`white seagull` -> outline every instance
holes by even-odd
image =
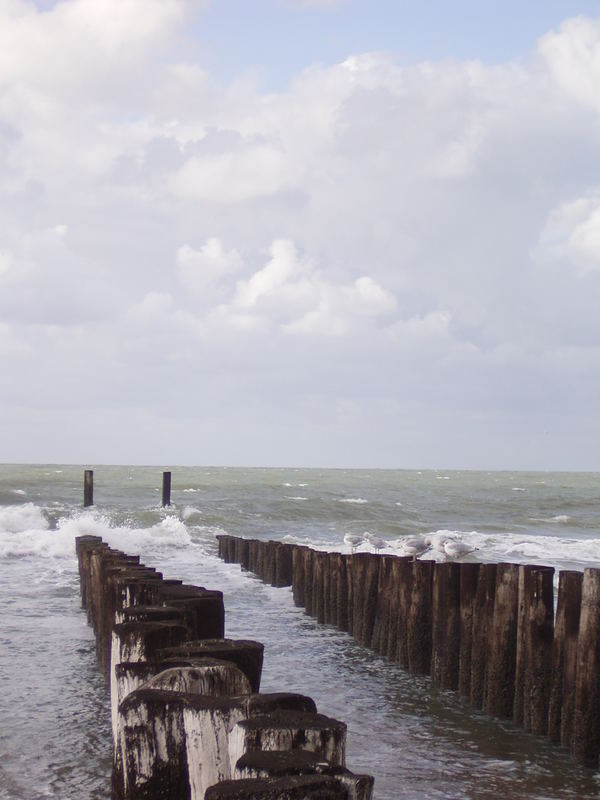
[[[453,540],[447,540],[444,544],[444,553],[450,558],[459,558],[474,551],[479,548],[471,546],[464,542]]]
[[[388,543],[380,537],[374,535],[369,532],[365,532],[364,539],[370,544],[378,551],[388,546]]]
[[[347,533],[344,537],[344,543],[350,547],[353,554],[357,547],[364,542],[364,536],[359,534],[355,534]]]
[[[429,540],[425,537],[421,536],[415,536],[400,540],[397,545],[397,549],[406,556],[411,556],[415,558],[419,557],[429,549],[431,545]]]

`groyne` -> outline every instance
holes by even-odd
[[[290,586],[296,604],[319,621],[349,632],[356,641],[406,668],[410,673],[430,675],[433,687],[456,691],[462,700],[491,716],[512,720],[516,726],[568,749],[581,765],[598,769],[600,752],[600,569],[588,568],[582,572],[564,571],[559,572],[556,614],[554,608],[554,568],[544,566],[508,563],[491,564],[420,561],[412,558],[366,553],[345,554],[321,551],[298,545],[222,535],[218,537],[220,557],[226,562],[238,564],[273,586]]]
[[[260,641],[224,639],[225,615],[222,592],[165,578],[156,569],[141,564],[139,558],[111,548],[98,536],[80,536],[76,540],[82,603],[96,636],[97,659],[110,689],[113,739],[112,797],[117,800],[272,800],[284,797],[290,800],[371,800],[373,777],[353,774],[345,765],[346,724],[319,713],[312,698],[291,692],[259,693],[264,649]],[[279,580],[285,580],[281,561]],[[291,575],[291,560],[286,575]]]

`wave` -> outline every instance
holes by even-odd
[[[358,497],[360,498],[346,498],[340,499],[337,501],[341,503],[356,504],[367,504],[368,500]]]
[[[304,501],[308,500],[308,498],[304,496],[284,496],[286,500],[299,501]]]
[[[43,530],[49,527],[48,519],[41,508],[30,502],[22,505],[12,505],[0,507],[0,533],[19,533],[32,529]]]
[[[108,515],[101,514],[95,509],[79,511],[69,516],[60,516],[52,526],[44,509],[30,503],[20,506],[0,507],[0,557],[46,556],[53,558],[75,558],[75,537],[83,535],[99,535],[112,547],[119,548],[129,552],[155,551],[162,548],[180,548],[188,546],[191,542],[189,531],[183,521],[173,514],[167,514],[163,519],[148,527],[137,527],[133,524],[115,524]]]

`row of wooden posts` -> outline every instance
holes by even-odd
[[[269,800],[372,800],[373,777],[353,774],[345,766],[346,724],[318,713],[312,698],[291,692],[259,693],[264,647],[259,641],[224,639],[225,616],[222,592],[184,584],[179,580],[164,579],[161,573],[140,563],[140,559],[111,548],[97,536],[81,536],[76,539],[82,602],[96,635],[98,660],[110,685],[113,739],[112,799],[117,800]]]
[[[94,471],[89,469],[84,471],[83,503],[84,507],[88,507],[94,505]],[[171,506],[171,471],[164,471],[162,474],[162,506]]]
[[[553,567],[515,564],[445,563],[369,553],[344,554],[320,551],[303,546],[223,535],[219,538],[219,554],[226,562],[237,563],[274,586],[291,586],[295,602],[320,622],[348,631],[358,642],[391,659],[413,673],[430,675],[434,687],[457,691],[463,700],[493,716],[513,720],[516,725],[569,749],[579,763],[597,769],[600,752],[600,569],[559,572],[557,609],[554,615]]]

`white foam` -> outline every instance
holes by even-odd
[[[368,500],[358,497],[360,498],[344,498],[337,501],[341,503],[356,504],[367,504]]]
[[[26,531],[30,529],[46,529],[48,526],[48,522],[41,508],[30,502],[22,505],[6,506],[0,508],[0,533],[17,533]]]
[[[101,514],[95,509],[88,509],[58,519],[55,530],[50,530],[48,521],[41,508],[30,503],[20,506],[0,507],[0,557],[39,555],[57,558],[75,558],[74,537],[88,534],[101,536],[110,546],[132,552],[170,548],[183,548],[190,545],[192,541],[186,526],[177,516],[169,515],[154,525],[146,528],[136,528],[123,525],[114,525],[109,517]]]
[[[284,496],[285,498],[286,499],[294,501],[303,501],[308,500],[308,498],[304,496]]]
[[[11,490],[11,493],[17,495],[22,496],[26,495],[26,491],[21,489],[15,489]]]

